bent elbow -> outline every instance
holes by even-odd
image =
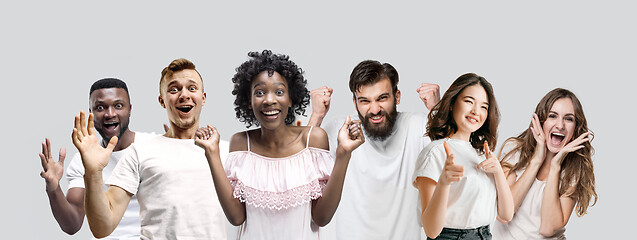
[[[239,226],[244,223],[245,219],[246,218],[228,218],[229,222],[234,226]]]
[[[312,221],[320,227],[323,227],[330,223],[331,221],[331,217],[314,217]]]
[[[440,234],[442,230],[443,229],[435,229],[427,228],[423,227],[423,229],[427,237],[433,239],[437,238]],[[424,224],[423,222],[423,226],[425,226]]]
[[[556,233],[558,229],[553,228],[551,227],[547,227],[541,226],[540,229],[539,233],[544,237],[551,237]]]

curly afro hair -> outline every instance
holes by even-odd
[[[260,125],[253,112],[250,108],[251,90],[251,83],[262,71],[267,71],[270,77],[276,72],[280,74],[287,82],[289,91],[288,92],[292,105],[288,110],[287,116],[284,122],[289,125],[293,123],[296,119],[295,115],[301,115],[305,116],[305,109],[309,103],[309,92],[306,87],[307,81],[303,76],[303,70],[297,66],[294,62],[290,61],[288,56],[280,54],[274,54],[269,50],[263,50],[261,53],[257,52],[248,52],[250,59],[242,64],[236,69],[236,73],[232,79],[234,86],[232,94],[237,96],[234,102],[235,107],[236,117],[249,128],[253,125],[258,126]]]

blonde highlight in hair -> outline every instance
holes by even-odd
[[[167,66],[161,71],[160,86],[160,90],[159,88],[160,94],[161,96],[162,92],[163,92],[161,88],[164,81],[168,78],[172,77],[173,74],[180,71],[190,69],[195,71],[203,81],[203,79],[199,73],[196,69],[195,64],[188,60],[184,58],[180,58],[174,60]],[[202,85],[202,92],[203,90],[203,84]]]
[[[597,202],[598,196],[595,189],[595,180],[593,168],[592,155],[595,153],[590,141],[582,143],[584,147],[574,152],[568,153],[562,163],[561,167],[559,187],[559,195],[571,197],[577,202],[576,209],[576,213],[578,217],[585,215],[589,206],[593,206]],[[535,150],[536,142],[530,129],[526,130],[516,137],[508,138],[503,145],[510,143],[516,144],[514,148],[502,155],[502,149],[499,156],[502,161],[502,165],[510,168],[510,173],[526,169],[530,162]],[[586,120],[582,106],[578,98],[571,91],[557,87],[545,95],[540,101],[536,107],[535,112],[538,116],[541,125],[543,125],[547,118],[551,108],[556,101],[563,98],[567,98],[571,100],[574,106],[576,127],[573,136],[575,138],[587,132],[592,132],[588,129]],[[514,166],[504,161],[519,152],[519,160]],[[594,196],[593,204],[589,203]],[[572,191],[568,191],[571,186],[573,186]]]

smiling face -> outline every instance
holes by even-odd
[[[92,92],[89,98],[90,104],[90,110],[94,115],[94,124],[95,128],[105,141],[108,142],[114,136],[121,138],[122,135],[128,128],[131,111],[131,106],[129,96],[125,90],[121,88],[106,88],[102,89],[98,89]]]
[[[474,84],[463,89],[457,97],[452,107],[453,120],[457,127],[457,131],[452,136],[453,138],[462,139],[468,141],[471,134],[479,129],[485,122],[488,116],[489,102],[486,92],[482,86],[478,84]]]
[[[546,136],[546,145],[549,151],[553,153],[559,152],[573,137],[576,125],[576,120],[574,107],[570,98],[560,98],[554,102],[543,124],[544,135]]]
[[[273,129],[285,125],[285,119],[291,106],[291,100],[288,91],[288,85],[286,81],[279,73],[275,72],[270,76],[267,71],[263,71],[257,75],[257,77],[251,82],[251,94],[250,107],[262,127],[268,129]]]
[[[161,94],[159,100],[161,106],[167,109],[169,121],[171,124],[171,128],[176,127],[182,129],[189,129],[198,127],[199,118],[201,110],[205,102],[206,95],[203,91],[203,82],[199,75],[195,70],[189,69],[179,71],[175,72],[161,82]]]
[[[396,105],[400,103],[400,92],[398,89],[395,97],[392,93],[392,86],[389,78],[384,78],[373,84],[361,86],[359,90],[355,92],[354,101],[359,117],[368,136],[369,137],[376,140],[383,140],[391,135],[396,119],[397,115]]]

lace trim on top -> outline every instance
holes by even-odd
[[[258,208],[265,208],[273,210],[278,210],[291,208],[303,205],[322,196],[322,192],[326,185],[326,181],[315,179],[309,183],[283,192],[276,192],[264,191],[252,188],[243,184],[243,182],[236,180],[231,181],[231,183],[234,188],[233,196],[241,201]]]

